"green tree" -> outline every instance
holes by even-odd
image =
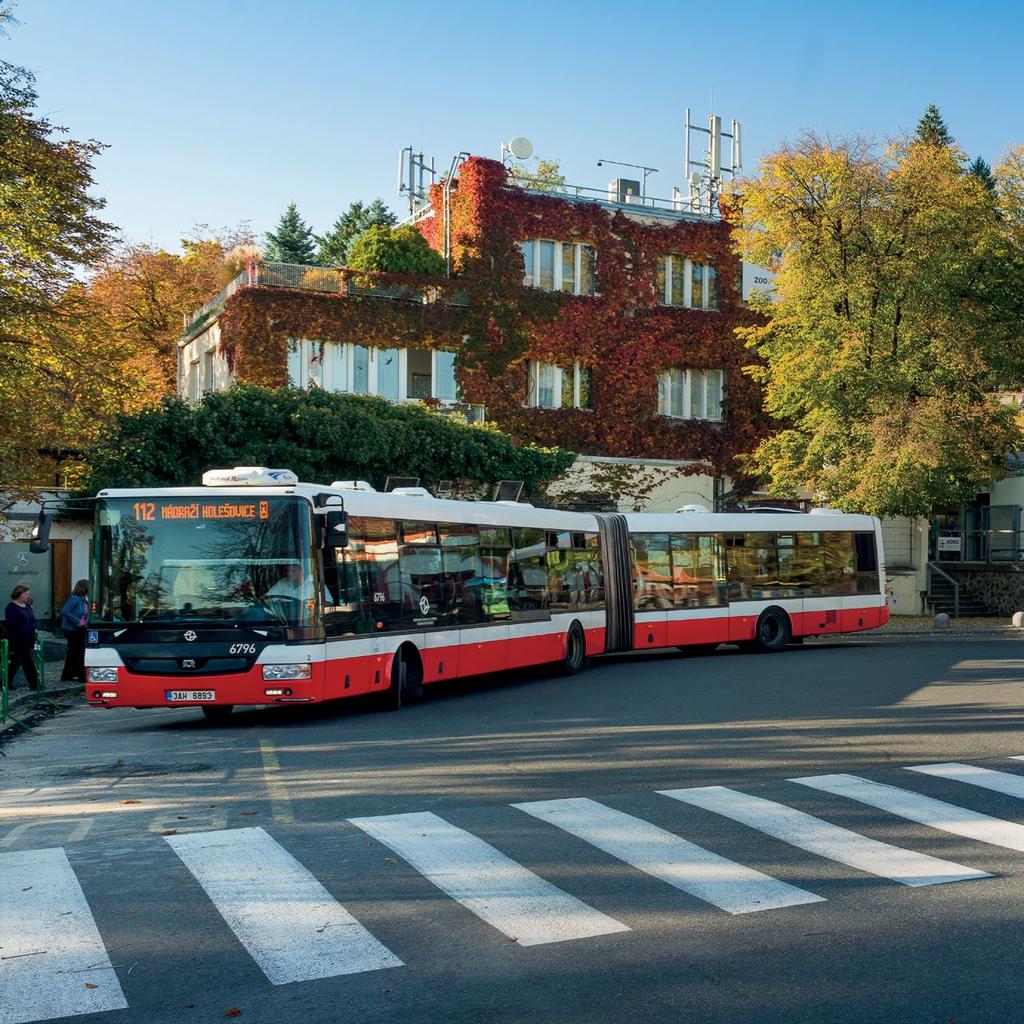
[[[996,189],[996,180],[989,163],[979,156],[969,165],[968,171],[978,179],[986,189],[994,193]]]
[[[488,486],[502,479],[522,479],[529,496],[543,495],[547,483],[563,474],[575,457],[569,451],[531,446],[519,447],[491,425],[471,425],[446,418],[423,405],[390,403],[382,398],[292,389],[266,390],[240,385],[229,391],[211,394],[195,405],[168,398],[157,408],[125,416],[90,455],[89,474],[82,487],[84,494],[108,486],[194,485],[206,469],[238,465],[265,465],[291,468],[303,480],[366,479],[379,488],[390,474],[419,477],[429,486],[441,479],[469,479]]]
[[[113,229],[98,217],[104,201],[92,195],[92,163],[103,147],[95,141],[77,142],[37,113],[33,75],[27,70],[0,60],[0,478],[6,485],[53,484],[54,465],[39,450],[68,444],[61,425],[76,413],[66,403],[76,396],[97,395],[108,375],[116,377],[118,369],[101,356],[95,363],[84,357],[86,345],[76,348],[75,339],[85,333],[87,307],[69,292],[83,267],[107,253]],[[9,5],[0,5],[0,35],[12,22]]]
[[[936,104],[930,103],[918,123],[916,131],[916,137],[917,141],[940,146],[951,146],[954,141]]]
[[[353,203],[337,219],[327,235],[317,237],[319,263],[323,266],[340,267],[347,266],[350,249],[358,237],[369,228],[376,225],[391,227],[397,223],[396,215],[385,205],[382,199],[376,198],[368,206],[359,201]]]
[[[754,452],[750,465],[782,497],[808,491],[832,505],[880,515],[926,514],[935,507],[969,498],[1006,472],[1006,452],[1024,442],[1015,411],[989,397],[1000,382],[1024,379],[1024,367],[1010,298],[1024,289],[1024,274],[1005,258],[1007,239],[991,193],[962,169],[963,156],[956,148],[920,142],[890,146],[883,154],[859,141],[824,142],[812,136],[763,158],[759,175],[744,186],[740,242],[749,260],[764,264],[772,253],[783,253],[774,300],[761,303],[762,323],[743,332],[761,361],[748,372],[764,386],[766,409],[779,426]]]
[[[281,217],[275,230],[265,234],[264,258],[269,261],[305,265],[312,265],[316,263],[315,237],[311,229],[300,216],[294,202],[289,204],[285,212]]]
[[[509,168],[508,177],[510,184],[523,188],[542,191],[557,191],[566,184],[566,180],[560,171],[560,162],[556,160],[550,161],[538,160],[536,167],[531,171],[526,163],[512,163]]]
[[[349,255],[349,266],[356,270],[422,274],[438,276],[445,273],[446,267],[444,258],[432,248],[416,228],[410,225],[398,228],[391,228],[381,224],[369,228],[354,242]]]

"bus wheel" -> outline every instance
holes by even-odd
[[[788,616],[783,610],[776,608],[768,608],[761,615],[757,623],[754,642],[755,648],[763,652],[776,652],[782,650],[789,643],[791,635],[791,628]]]
[[[233,705],[209,705],[201,708],[203,715],[209,724],[220,725],[226,724],[230,716],[233,709]]]
[[[390,686],[383,696],[388,710],[398,710],[404,705],[415,703],[421,699],[423,690],[423,676],[422,667],[416,654],[405,650],[401,650],[395,654],[392,664]]]
[[[586,664],[586,651],[585,638],[582,628],[578,622],[573,622],[568,631],[566,637],[565,655],[562,664],[562,671],[567,675],[573,675],[580,671]]]

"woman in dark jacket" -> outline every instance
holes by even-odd
[[[33,658],[33,653],[37,631],[36,619],[29,603],[31,596],[29,588],[23,585],[16,585],[11,594],[11,600],[5,608],[5,622],[9,648],[8,665],[8,685],[13,686],[14,678],[19,668],[23,669],[31,690],[38,690],[39,682]]]
[[[76,583],[71,594],[60,609],[59,625],[67,642],[67,652],[61,678],[62,681],[72,681],[85,682],[84,667],[84,659],[88,610],[88,581],[83,579]]]

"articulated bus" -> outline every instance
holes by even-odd
[[[671,647],[712,649],[725,642],[773,652],[805,637],[870,629],[888,621],[880,525],[876,518],[817,510],[807,513],[710,513],[700,507],[671,514],[595,514],[538,508],[522,503],[441,500],[418,488],[379,493],[361,482],[303,485],[289,471],[243,468],[205,473],[202,488],[102,490],[95,500],[91,611],[86,652],[88,702],[99,707],[198,707],[215,722],[236,706],[311,703],[376,692],[393,709],[418,698],[427,684],[549,663],[574,674],[594,655]],[[47,542],[42,518],[37,544]]]

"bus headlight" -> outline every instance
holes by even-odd
[[[309,664],[264,664],[263,669],[263,677],[265,681],[294,680],[311,678],[311,668]]]
[[[89,667],[87,670],[89,683],[118,683],[118,667]]]

